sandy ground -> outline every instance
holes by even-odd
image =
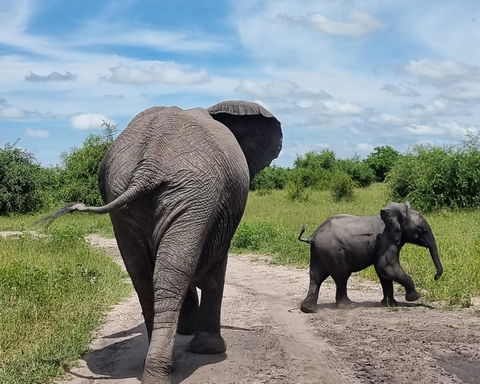
[[[308,272],[303,269],[270,265],[254,256],[232,255],[229,260],[222,312],[222,333],[227,343],[227,352],[219,355],[196,355],[186,351],[190,337],[177,335],[175,343],[175,369],[171,383],[281,383],[433,383],[480,383],[480,316],[471,309],[446,310],[432,304],[406,304],[400,292],[395,297],[402,303],[397,310],[380,307],[381,289],[374,283],[351,279],[349,286],[349,296],[356,304],[350,309],[336,309],[333,304],[334,296],[334,283],[327,280],[321,288],[318,313],[305,315],[299,311],[299,304],[307,290]],[[140,382],[143,361],[146,351],[146,335],[137,300],[134,295],[113,308],[101,329],[97,331],[89,353],[68,374],[68,379],[57,384],[131,384]],[[120,260],[115,240],[90,236],[92,244],[105,247],[116,260]]]

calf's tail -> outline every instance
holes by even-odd
[[[305,231],[306,230],[305,225],[302,225],[302,227],[300,233],[298,237],[298,240],[304,242],[311,244],[312,242],[310,238],[303,238],[301,237]]]

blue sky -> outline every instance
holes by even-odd
[[[275,0],[205,0],[201,1],[163,0],[1,0],[0,9],[0,146],[20,139],[18,145],[33,153],[38,161],[44,166],[59,163],[61,153],[81,144],[88,134],[98,132],[102,119],[117,123],[121,131],[139,111],[154,105],[176,105],[182,108],[207,107],[220,101],[232,99],[256,101],[274,113],[282,123],[284,138],[283,149],[275,164],[290,167],[296,156],[310,150],[333,149],[340,157],[365,156],[376,146],[390,145],[402,152],[417,144],[445,145],[461,142],[467,132],[478,134],[480,129],[480,3],[476,0],[420,0],[413,2],[401,0]]]

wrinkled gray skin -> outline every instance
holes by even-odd
[[[101,213],[109,213],[121,254],[140,301],[150,342],[145,364],[142,384],[166,383],[172,368],[172,354],[175,331],[184,334],[194,334],[189,349],[197,353],[220,353],[225,351],[226,345],[220,334],[220,314],[228,249],[245,207],[250,179],[277,156],[281,148],[282,133],[279,121],[264,108],[254,103],[229,101],[204,109],[183,110],[176,107],[153,107],[138,114],[114,142],[101,165],[99,173],[99,186],[106,205],[99,207],[87,207],[79,203],[71,204],[52,215],[53,219],[65,213],[77,211]],[[203,290],[199,304],[196,287]]]
[[[412,243],[429,249],[436,270],[435,281],[442,275],[443,269],[438,253],[436,242],[430,226],[420,213],[411,209],[408,203],[389,203],[379,216],[364,216],[342,215],[332,216],[322,223],[312,235],[305,239],[301,238],[304,228],[299,236],[299,240],[310,243],[310,283],[308,293],[301,305],[301,310],[308,313],[316,311],[317,302],[320,286],[327,277],[332,276],[336,284],[336,304],[341,307],[352,304],[347,295],[347,281],[352,272],[360,271],[373,264],[379,277],[383,291],[382,305],[397,306],[393,292],[393,280],[406,288],[406,301],[415,301],[420,297],[410,276],[405,273],[399,262],[399,254],[402,247],[405,243]]]

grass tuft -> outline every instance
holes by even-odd
[[[51,378],[62,374],[64,369],[86,351],[92,332],[99,324],[103,316],[111,305],[127,295],[130,289],[125,279],[126,275],[121,268],[101,251],[90,248],[79,233],[66,226],[52,232],[52,237],[40,238],[25,236],[18,238],[0,239],[0,354],[0,383],[25,384],[46,382]]]

